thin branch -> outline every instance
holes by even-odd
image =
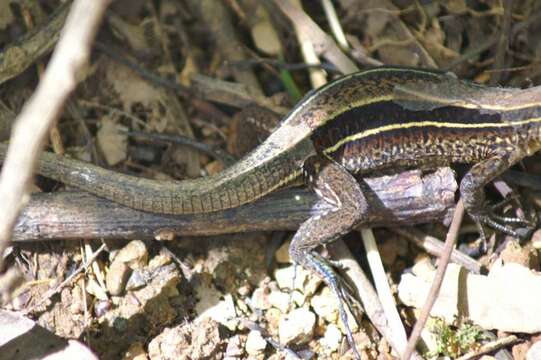
[[[29,308],[24,310],[24,313],[27,314],[32,312],[38,307],[43,304],[54,295],[58,293],[66,286],[77,276],[84,271],[86,271],[94,262],[97,258],[106,248],[106,244],[104,243],[89,257],[87,261],[80,266],[77,270],[73,272],[63,281],[59,284],[53,288],[48,290],[45,294],[43,294],[37,302]]]
[[[413,329],[405,351],[402,357],[405,360],[409,360],[416,346],[418,340],[430,314],[430,312],[436,300],[442,284],[448,264],[450,260],[452,251],[456,242],[457,237],[464,214],[464,206],[461,199],[457,204],[451,224],[446,238],[444,251],[440,258],[437,272],[433,280],[432,285],[421,313]]]
[[[361,229],[361,236],[366,252],[366,257],[372,274],[379,298],[381,302],[394,341],[397,347],[397,354],[401,353],[405,350],[407,343],[407,337],[405,329],[397,309],[395,300],[392,293],[383,265],[373,232],[369,229]]]
[[[521,341],[523,341],[514,335],[510,335],[503,338],[498,339],[482,345],[479,348],[472,352],[470,352],[456,359],[459,360],[468,360],[475,359],[479,357],[484,354],[492,353],[499,349],[503,348]]]

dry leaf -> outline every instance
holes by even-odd
[[[101,125],[97,133],[97,144],[106,161],[109,166],[115,165],[127,158],[127,135],[119,133],[119,131],[128,131],[126,127],[119,124],[107,117],[101,119]]]
[[[129,112],[134,104],[139,103],[147,106],[152,103],[155,103],[161,100],[161,92],[155,88],[150,84],[142,79],[130,69],[123,65],[118,64],[112,61],[105,62],[107,80],[113,87],[119,96],[125,110]]]

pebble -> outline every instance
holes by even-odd
[[[267,343],[259,331],[254,330],[249,332],[247,338],[246,342],[245,347],[246,352],[250,355],[256,355],[264,351],[267,345]]]
[[[320,293],[313,296],[310,303],[315,313],[326,321],[330,323],[336,323],[338,320],[338,310],[336,297],[331,292],[328,287],[324,287]]]
[[[413,274],[420,277],[424,279],[432,279],[433,273],[435,270],[435,266],[433,265],[429,256],[425,254],[421,254],[415,259],[415,263],[412,269]]]
[[[291,289],[293,284],[293,289],[299,290],[308,296],[313,295],[317,290],[322,281],[320,278],[311,273],[299,266],[292,265],[287,267],[276,269],[274,275],[280,289]],[[296,272],[295,267],[297,267]]]
[[[316,314],[329,323],[338,325],[344,333],[345,329],[342,323],[339,319],[338,304],[337,300],[335,296],[328,287],[324,287],[321,292],[312,298],[310,303]],[[345,309],[348,316],[348,324],[352,332],[357,332],[359,328],[358,324],[354,316],[350,312],[347,306]]]
[[[282,264],[291,263],[291,258],[290,260],[289,251],[290,241],[287,241],[279,247],[275,254],[275,259],[277,263]]]
[[[340,346],[342,338],[342,334],[339,328],[335,324],[330,324],[327,328],[321,341],[322,345],[331,351],[337,351]]]
[[[144,276],[146,275],[141,272],[142,271],[136,270],[132,272],[128,278],[125,288],[129,291],[135,290],[144,287],[147,283],[148,276]]]
[[[119,251],[110,264],[106,277],[106,286],[109,293],[115,296],[122,294],[125,289],[128,277],[132,269],[138,270],[143,268],[148,262],[148,253],[145,243],[139,240],[134,240],[130,242]],[[136,286],[132,286],[134,289]]]
[[[106,275],[106,286],[109,293],[114,296],[120,295],[124,290],[128,277],[129,273],[131,270],[124,262],[116,260],[116,259],[112,262]]]
[[[529,268],[532,262],[533,253],[526,248],[521,247],[519,243],[515,241],[508,241],[505,247],[501,253],[500,256],[504,263],[516,263],[522,265]]]
[[[241,343],[240,336],[236,335],[228,339],[227,344],[225,355],[225,358],[235,358],[240,357],[242,356],[244,352]]]
[[[171,263],[172,261],[171,255],[170,255],[166,253],[161,253],[151,258],[148,264],[149,271],[150,270],[154,270],[158,268],[163,267]]]
[[[526,360],[537,360],[541,359],[541,341],[537,341],[531,346],[526,355]]]
[[[126,263],[130,268],[135,269],[140,269],[144,267],[148,262],[148,251],[144,242],[140,240],[133,240],[120,250],[114,260],[115,261],[120,261]]]
[[[270,304],[274,307],[278,309],[283,313],[287,313],[290,308],[291,302],[292,304],[292,297],[287,293],[286,293],[279,291],[274,291],[272,292],[271,292],[268,298]]]
[[[283,344],[291,344],[289,343],[301,344],[309,342],[312,338],[314,334],[314,328],[316,321],[316,315],[312,312],[304,308],[300,308],[294,310],[288,314],[287,318],[280,320],[278,332],[280,341]]]
[[[109,300],[99,300],[101,301],[97,301],[94,305],[94,312],[96,317],[100,317],[106,314],[112,307],[112,302]]]
[[[532,236],[532,244],[535,249],[540,250],[541,250],[541,229],[537,229]]]
[[[251,305],[256,309],[262,310],[266,310],[270,308],[272,306],[269,299],[270,293],[268,289],[269,288],[262,287],[258,287],[260,288],[255,289],[252,295],[251,300]]]
[[[539,300],[541,296],[541,273],[529,269],[516,263],[503,264],[501,260],[493,265],[488,275],[466,274],[457,264],[449,264],[438,298],[432,310],[431,315],[444,318],[447,323],[452,323],[454,319],[465,314],[476,324],[486,329],[495,329],[508,332],[533,333],[541,332],[541,312],[534,310],[539,308]],[[432,280],[426,279],[409,274],[403,274],[398,289],[398,294],[400,299],[405,305],[420,308],[424,303]],[[464,298],[459,302],[459,291]]]
[[[209,318],[223,325],[232,331],[234,331],[238,323],[238,317],[232,295],[228,294],[224,295],[213,286],[205,284],[202,284],[194,289],[198,300],[195,306],[195,310],[198,316],[196,321],[200,321]]]

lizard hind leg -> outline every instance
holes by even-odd
[[[479,231],[481,238],[486,242],[486,236],[482,225],[487,225],[497,230],[512,236],[519,238],[521,236],[508,224],[528,224],[524,220],[517,218],[512,218],[497,216],[485,202],[484,186],[515,163],[521,159],[522,152],[517,148],[515,149],[505,149],[505,151],[497,152],[491,157],[474,165],[465,175],[462,180],[460,186],[460,192],[466,209],[470,216],[474,221]]]
[[[330,263],[313,250],[317,247],[332,242],[348,232],[366,218],[367,202],[355,178],[340,165],[330,160],[314,157],[307,160],[304,167],[307,179],[319,198],[319,205],[324,205],[327,211],[322,214],[313,216],[303,223],[293,238],[289,251],[291,257],[295,264],[299,265],[320,277],[331,290],[338,300],[338,309],[340,318],[344,325],[348,342],[357,358],[361,358],[355,346],[352,333],[347,321],[347,315],[344,304],[349,307],[347,293],[341,281]]]

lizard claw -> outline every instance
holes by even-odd
[[[486,241],[486,234],[483,225],[487,225],[492,228],[519,239],[526,237],[535,225],[526,220],[516,217],[507,217],[499,216],[494,214],[492,208],[488,211],[483,211],[479,213],[470,214],[478,229],[480,236],[483,241]],[[527,229],[526,233],[522,228],[515,229],[507,225],[512,224],[520,226]]]

